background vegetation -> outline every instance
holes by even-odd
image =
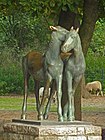
[[[13,93],[14,94],[16,93],[21,94],[23,91],[23,78],[21,66],[21,62],[22,56],[24,56],[28,52],[32,50],[36,50],[42,52],[43,54],[46,50],[50,39],[50,32],[48,28],[50,24],[51,25],[55,24],[55,21],[62,6],[62,10],[66,11],[66,5],[71,8],[74,13],[74,11],[79,13],[79,19],[82,15],[82,5],[81,0],[75,1],[75,6],[74,5],[73,1],[68,2],[64,0],[59,3],[52,1],[49,4],[49,0],[45,2],[41,1],[29,1],[31,2],[21,1],[19,2],[14,0],[13,2],[12,0],[8,1],[5,0],[0,2],[0,11],[1,9],[0,16],[0,95],[5,95]],[[90,45],[88,51],[86,59],[87,66],[86,73],[86,82],[89,82],[95,80],[99,80],[101,81],[103,85],[103,89],[105,89],[105,34],[105,20],[100,12],[101,17],[97,22],[95,28],[94,34]],[[102,7],[101,11],[104,11],[105,3],[103,0],[100,3],[101,7]],[[30,85],[30,91],[34,90],[33,89],[33,85],[31,80]],[[79,4],[79,8],[77,8],[77,11],[75,9]],[[55,19],[55,15],[56,13],[56,17]]]
[[[86,62],[87,66],[86,69],[86,82],[92,82],[90,81],[98,80],[102,82],[103,90],[105,90],[105,20],[99,20],[96,24],[95,29],[92,40],[91,41],[88,51],[86,58]]]

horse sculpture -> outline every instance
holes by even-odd
[[[67,83],[67,89],[68,97],[65,106],[64,104],[63,113],[63,117],[65,121],[71,121],[75,120],[74,111],[75,111],[74,106],[74,94],[77,87],[84,73],[85,69],[85,61],[84,56],[82,50],[81,41],[78,33],[78,29],[76,30],[75,31],[72,27],[69,33],[68,31],[67,35],[66,33],[66,38],[65,42],[62,46],[61,48],[62,52],[66,53],[67,52],[71,51],[71,49],[73,53],[70,56],[67,62],[66,63],[65,68],[65,72],[64,72],[66,77]]]
[[[61,59],[62,58],[68,57],[69,55],[68,53],[62,54],[60,54],[60,48],[62,43],[65,39],[66,31],[68,30],[62,29],[63,28],[59,27],[59,32],[55,32],[55,27],[51,26],[50,29],[54,31],[51,36],[51,41],[48,49],[44,56],[41,53],[33,51],[29,53],[25,56],[23,58],[22,64],[23,68],[24,82],[24,96],[22,110],[21,119],[26,119],[27,102],[28,92],[28,83],[30,76],[32,76],[34,80],[35,85],[35,89],[36,103],[38,115],[38,119],[43,119],[43,109],[50,84],[51,84],[52,79],[55,79],[57,86],[56,85],[57,89],[58,107],[58,112],[59,120],[62,121],[63,121],[62,115],[61,102],[62,91],[61,90],[62,79],[63,63]],[[39,97],[39,84],[41,80],[44,80],[45,84],[44,96],[42,99],[41,105],[40,106]]]
[[[40,101],[39,100],[39,86],[40,80],[43,80],[44,79],[43,64],[44,59],[42,54],[38,52],[34,51],[31,52],[30,52],[25,56],[23,57],[22,62],[23,75],[24,79],[24,97],[23,101],[22,110],[21,119],[26,119],[27,102],[28,93],[29,81],[31,75],[34,81],[34,85],[36,101],[36,106],[38,114],[39,114]]]
[[[62,60],[60,56],[60,48],[62,44],[62,43],[65,39],[65,35],[67,34],[67,30],[64,29],[59,26],[57,32],[55,27],[51,26],[50,28],[56,31],[53,31],[52,35],[52,39],[49,45],[49,47],[44,57],[45,57],[44,63],[45,77],[46,78],[45,83],[46,81],[45,86],[44,93],[41,104],[40,109],[40,119],[43,119],[43,113],[44,115],[43,109],[44,111],[44,106],[47,94],[48,94],[48,90],[50,86],[51,81],[54,80],[55,80],[56,84],[57,97],[57,101],[58,105],[57,104],[58,114],[58,119],[59,121],[63,121],[62,110],[61,105],[62,89],[62,80],[63,68],[63,64]]]

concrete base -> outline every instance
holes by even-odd
[[[13,120],[12,123],[8,123],[4,125],[4,140],[102,140],[101,132],[102,133],[101,127],[92,125],[92,124],[84,122],[79,121],[69,122],[63,122],[65,123],[59,122],[45,121],[41,121],[21,120]]]

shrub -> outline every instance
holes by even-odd
[[[11,49],[9,49],[5,48],[5,50],[4,48],[0,56],[1,63],[0,64],[1,69],[0,70],[0,95],[7,95],[8,93],[21,92],[22,90],[22,86],[23,82],[21,66],[21,58],[18,62],[17,59],[12,56],[12,52]]]
[[[86,73],[85,71],[86,78],[86,82],[90,82],[93,81],[98,80],[102,83],[103,89],[104,91],[105,87],[105,79],[104,81],[105,77],[105,62],[104,64],[105,60],[105,56],[96,56],[93,54],[92,53],[90,47],[89,50],[88,54],[86,58]]]

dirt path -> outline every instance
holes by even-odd
[[[82,97],[82,107],[92,107],[96,109],[94,111],[94,109],[90,111],[83,111],[82,114],[82,120],[91,122],[96,125],[101,125],[99,126],[105,127],[105,95],[104,97],[98,96],[99,97],[95,96],[92,96],[92,97],[88,99],[83,99]]]

